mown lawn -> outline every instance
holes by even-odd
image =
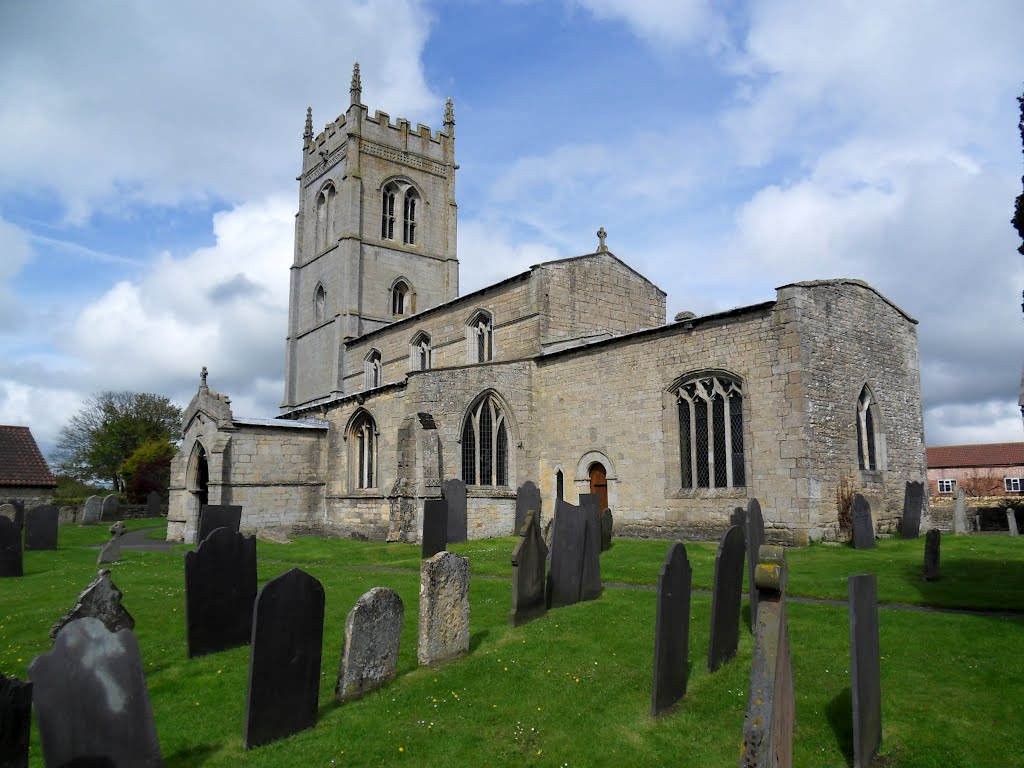
[[[471,558],[473,575],[505,578],[475,578],[471,587],[471,653],[464,659],[437,669],[420,669],[415,661],[419,547],[301,538],[290,544],[258,543],[260,583],[298,565],[322,581],[327,597],[319,724],[314,729],[248,753],[241,748],[249,648],[188,660],[185,650],[182,553],[129,553],[111,570],[136,621],[163,753],[169,766],[543,765],[734,766],[738,758],[752,648],[751,636],[743,632],[738,657],[712,676],[705,672],[710,600],[704,593],[693,596],[690,636],[691,675],[688,694],[674,712],[656,719],[649,717],[655,598],[653,590],[610,587],[599,600],[561,609],[515,630],[507,627],[511,538],[457,544],[452,549]],[[882,610],[881,617],[884,754],[890,766],[986,766],[1019,764],[1024,742],[1012,713],[1024,693],[1024,666],[1015,662],[1024,636],[1024,618]],[[1007,537],[947,537],[943,541],[942,579],[930,585],[920,581],[923,541],[886,540],[872,553],[819,545],[789,552],[791,594],[844,599],[848,573],[877,572],[882,602],[1024,610],[1024,545]],[[848,623],[844,606],[791,603],[789,610],[797,703],[796,766],[851,766]],[[0,581],[0,672],[25,678],[30,658],[49,649],[48,629],[95,574],[96,549],[107,537],[105,527],[61,529],[61,550],[25,553],[26,577]],[[359,595],[376,585],[396,589],[406,604],[398,677],[391,686],[341,707],[332,700],[346,616]],[[606,582],[654,585],[668,542],[618,540],[601,561]],[[711,588],[715,545],[687,544],[697,589]],[[33,766],[42,766],[38,737],[33,733]]]

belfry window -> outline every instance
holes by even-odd
[[[743,445],[743,398],[741,386],[738,382],[720,375],[691,380],[683,384],[677,391],[679,423],[681,486],[685,488],[732,488],[745,486],[745,469]]]
[[[462,478],[467,485],[488,486],[508,486],[508,430],[504,414],[496,398],[492,395],[487,395],[472,408],[465,422],[462,435]]]
[[[381,386],[383,377],[382,357],[379,350],[372,349],[365,359],[365,389],[371,389]]]
[[[353,422],[349,432],[350,448],[350,459],[355,488],[363,489],[376,487],[376,470],[375,453],[377,432],[375,422],[368,413],[362,412]]]
[[[322,323],[325,319],[326,315],[326,292],[322,284],[318,284],[315,292],[314,303],[314,318],[316,324]]]
[[[317,253],[323,251],[330,243],[332,233],[336,191],[332,184],[327,184],[318,194],[316,204],[316,218],[315,249]]]
[[[416,220],[418,200],[418,196],[413,188],[406,189],[404,208],[404,215],[403,242],[407,244],[415,244],[416,240]]]
[[[865,385],[862,389],[858,399],[857,412],[857,429],[858,465],[861,470],[873,471],[880,468],[879,455],[879,429],[878,408],[871,390]]]
[[[406,180],[399,179],[388,183],[383,187],[381,194],[381,238],[385,240],[397,240],[396,225],[400,228],[401,243],[414,246],[418,241],[420,224],[422,217],[422,199],[414,186]]]
[[[395,184],[389,184],[383,189],[382,198],[381,239],[394,239],[395,215],[395,205],[398,189]]]

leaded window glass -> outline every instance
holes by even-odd
[[[508,486],[508,429],[503,411],[496,398],[488,394],[478,402],[471,411],[465,423],[462,438],[462,462],[463,480],[467,485],[490,486]]]
[[[739,383],[723,376],[710,376],[686,381],[677,391],[679,424],[680,466],[680,484],[682,488],[726,488],[743,487],[745,483],[743,440],[742,389]]]

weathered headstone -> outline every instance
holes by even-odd
[[[421,559],[427,559],[446,549],[448,544],[447,537],[448,523],[447,525],[448,505],[447,499],[428,499],[424,500],[423,523],[421,538]]]
[[[256,538],[245,536],[228,528],[218,528],[205,538],[195,551],[186,552],[184,561],[187,644],[189,657],[195,657],[247,644],[250,640],[254,604],[257,588]]]
[[[31,726],[32,684],[14,677],[10,677],[0,674],[0,767],[5,768],[28,768]]]
[[[370,691],[383,686],[395,678],[403,623],[404,607],[401,599],[395,591],[381,587],[376,587],[362,595],[348,615],[345,624],[344,645],[336,689],[337,701],[355,700]]]
[[[22,530],[15,522],[6,517],[0,517],[0,577],[23,577]]]
[[[470,608],[469,596],[470,576],[469,559],[449,552],[441,552],[421,562],[419,601],[418,648],[418,660],[421,665],[432,665],[461,657],[468,652]]]
[[[461,543],[467,541],[468,535],[467,498],[466,484],[460,479],[453,479],[443,482],[442,492],[447,503],[447,543]]]
[[[215,529],[223,527],[237,533],[240,529],[240,522],[242,507],[238,505],[204,505],[201,507],[196,544],[200,543]]]
[[[147,511],[147,517],[159,517],[162,513],[160,494],[154,490],[147,495],[146,503]]]
[[[323,587],[317,579],[299,569],[292,569],[264,584],[256,599],[252,628],[247,703],[243,739],[243,748],[248,749],[277,740],[315,725],[317,718],[323,634],[325,597]]]
[[[547,579],[546,597],[547,607],[552,608],[575,604],[580,600],[582,582],[586,525],[584,510],[562,500],[557,500],[552,529],[550,564]]]
[[[785,599],[787,573],[784,548],[762,545],[759,552],[755,586],[760,592],[750,684],[747,700],[739,765],[743,768],[792,768],[793,729],[795,721],[795,701]]]
[[[600,548],[602,552],[610,550],[613,536],[613,516],[610,508],[605,508],[601,514],[600,521],[601,546]]]
[[[14,499],[9,502],[15,507],[15,513],[14,522],[20,527],[24,529],[26,509],[26,502],[22,499]]]
[[[730,516],[730,526],[739,526],[745,530],[746,530],[746,510],[741,507],[735,507]]]
[[[47,765],[131,766],[154,767],[163,765],[137,639],[129,629],[111,633],[98,618],[85,617],[69,623],[59,634],[51,652],[34,658],[28,669],[33,686],[33,700],[44,759]]]
[[[59,525],[69,525],[74,523],[76,518],[76,509],[71,506],[63,506],[59,508],[58,521]]]
[[[748,579],[750,625],[751,633],[755,631],[757,622],[758,602],[758,593],[755,581],[755,576],[758,559],[758,552],[765,539],[764,526],[760,505],[755,497],[748,502],[747,510],[743,516],[745,520],[745,539]]]
[[[670,546],[658,578],[651,714],[656,715],[670,708],[685,695],[688,681],[688,644],[692,572],[683,543],[675,543]]]
[[[117,494],[108,494],[102,500],[101,513],[100,518],[111,521],[118,519],[119,506]]]
[[[868,768],[880,745],[882,736],[881,706],[880,648],[876,574],[851,575],[848,580],[850,639],[854,768]]]
[[[583,561],[581,579],[580,600],[590,600],[599,598],[603,589],[600,568],[601,540],[601,516],[599,504],[599,497],[595,494],[580,494],[579,499],[584,521]]]
[[[5,503],[0,505],[0,516],[8,519],[13,523],[18,523],[17,509],[12,503]]]
[[[527,512],[535,511],[538,527],[541,523],[542,517],[542,501],[539,489],[532,481],[526,481],[517,489],[515,515],[515,534],[521,536],[523,527],[526,523]]]
[[[744,576],[745,537],[743,529],[738,526],[731,526],[722,537],[716,554],[711,612],[710,636],[707,667],[710,673],[735,656],[738,645],[740,618]]]
[[[919,481],[907,481],[905,488],[905,492],[901,531],[902,538],[906,539],[917,538],[920,534],[920,526],[924,500],[924,483]]]
[[[93,525],[99,523],[102,515],[102,501],[98,495],[92,495],[86,499],[82,512],[80,520],[80,524],[85,525]]]
[[[1017,537],[1019,533],[1014,510],[1011,509],[1007,511],[1007,519],[1009,535],[1012,537]]]
[[[108,530],[111,535],[111,539],[102,549],[97,560],[98,565],[114,563],[120,561],[121,555],[121,538],[125,532],[124,524],[120,521],[116,521]]]
[[[109,570],[100,569],[96,578],[78,596],[76,605],[51,627],[49,634],[51,640],[55,640],[62,629],[71,622],[86,617],[96,618],[102,622],[110,632],[115,632],[125,629],[133,629],[135,625],[134,619],[121,603],[123,594],[112,582]]]
[[[856,549],[872,549],[876,546],[871,508],[866,499],[860,494],[856,494],[853,500],[851,513],[853,526],[853,544]]]
[[[941,537],[939,529],[930,529],[926,535],[925,549],[924,554],[924,580],[929,581],[938,579],[940,574],[940,557]]]
[[[957,485],[954,498],[953,521],[955,534],[968,534],[968,529],[966,508],[966,495],[965,490],[961,487]]]
[[[545,613],[545,568],[548,549],[543,540],[538,522],[539,513],[531,509],[527,514],[526,521],[520,530],[520,538],[512,554],[512,593],[509,620],[514,628]]]

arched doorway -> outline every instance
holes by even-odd
[[[603,464],[599,462],[592,463],[588,469],[590,488],[589,492],[598,496],[600,510],[608,509],[608,495],[607,472]]]
[[[209,503],[209,467],[206,452],[202,444],[197,443],[193,459],[193,465],[189,475],[191,480],[189,490],[194,496],[198,504],[198,509]]]

